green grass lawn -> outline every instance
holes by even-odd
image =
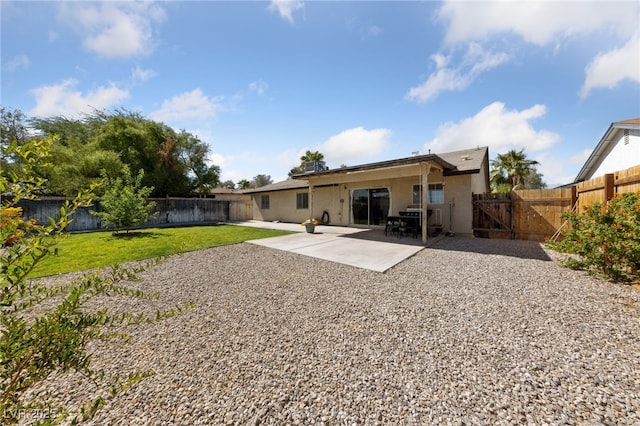
[[[225,245],[238,243],[249,240],[289,234],[292,232],[229,225],[213,225],[207,226],[168,228],[152,228],[133,231],[129,234],[113,235],[111,231],[74,234],[70,234],[57,245],[57,254],[46,257],[29,277],[36,277],[106,267],[126,262],[145,259]]]

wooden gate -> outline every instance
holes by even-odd
[[[475,237],[494,238],[514,238],[513,219],[513,205],[510,193],[484,193],[480,194],[472,194],[473,206],[473,233]]]

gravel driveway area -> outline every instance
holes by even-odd
[[[152,310],[193,301],[198,308],[160,323],[132,328],[129,340],[93,344],[95,367],[107,366],[123,373],[136,369],[156,372],[109,402],[90,423],[98,425],[355,424],[458,425],[547,424],[640,425],[640,291],[629,286],[610,283],[557,265],[555,254],[532,242],[454,237],[443,239],[384,273],[379,273],[245,243],[175,256],[144,273],[142,287],[161,296],[138,305],[118,300],[116,309]],[[57,377],[50,387],[61,400],[72,402],[96,389],[79,385],[73,377]]]

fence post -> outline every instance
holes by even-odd
[[[614,196],[614,174],[606,174],[605,177],[604,187],[605,195],[605,200],[607,201],[611,200]]]

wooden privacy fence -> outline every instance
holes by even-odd
[[[579,212],[583,212],[587,207],[595,202],[604,202],[620,194],[631,192],[640,192],[640,165],[628,169],[609,174],[565,188],[534,190],[518,190],[505,194],[473,194],[473,227],[475,236],[490,238],[505,238],[542,241],[553,236],[563,225],[562,214],[575,208]]]
[[[513,226],[513,207],[511,193],[482,193],[480,194],[472,194],[473,212],[473,228],[474,236],[489,238],[513,238],[514,231]]]
[[[595,202],[604,202],[620,194],[640,191],[640,165],[628,169],[605,175],[575,185],[578,202],[577,210],[580,214],[585,208]]]
[[[571,211],[575,201],[573,188],[558,188],[560,189],[537,190],[518,190],[512,192],[512,200],[514,208],[514,239],[543,241],[553,235],[562,225],[564,221],[561,217],[563,213]]]

